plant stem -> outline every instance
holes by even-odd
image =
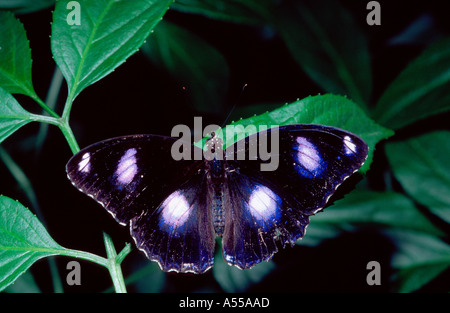
[[[59,115],[49,107],[45,104],[45,102],[40,99],[35,93],[32,97],[46,112],[50,114],[50,116],[54,117],[55,118],[59,118]]]
[[[87,260],[105,267],[108,268],[108,260],[95,254],[83,251],[77,250],[67,249],[63,249],[65,250],[57,250],[57,254],[66,256],[71,257]]]
[[[65,119],[58,117],[53,117],[33,114],[31,118],[34,121],[46,123],[51,124],[58,126],[66,139],[73,154],[77,153],[80,150],[76,140],[72,131],[68,123]]]
[[[112,241],[110,237],[105,232],[103,235],[107,254],[107,258],[102,257],[95,254],[79,250],[68,249],[63,247],[55,249],[41,249],[41,251],[56,255],[61,255],[74,258],[83,259],[92,262],[107,268],[111,276],[114,288],[117,293],[127,293],[124,278],[122,273],[120,264],[126,256],[131,250],[131,245],[127,244],[122,250],[119,254],[117,254]]]
[[[73,88],[69,90],[69,94],[68,94],[62,115],[62,118],[67,121],[69,120],[69,118],[70,114],[74,99],[76,95],[74,94],[75,92],[75,88]]]
[[[66,139],[73,154],[77,153],[80,150],[76,140],[72,131],[69,125],[69,115],[73,100],[73,96],[71,94],[67,99],[66,104],[64,110],[62,118],[52,109],[45,103],[34,93],[30,93],[30,96],[51,116],[39,115],[33,115],[33,120],[40,122],[52,124],[58,126]],[[51,92],[49,91],[47,98],[48,102],[55,104],[57,96],[59,93],[60,86],[62,82],[62,75],[57,67],[54,76],[54,80],[52,81]]]
[[[121,269],[120,263],[129,252],[131,247],[128,245],[119,253],[119,257],[117,254],[112,241],[110,237],[105,233],[103,233],[104,241],[108,259],[107,258],[108,264],[108,269],[110,273],[116,293],[127,293],[125,283]]]
[[[73,133],[67,121],[63,119],[61,119],[59,124],[58,125],[63,134],[66,139],[73,154],[76,154],[80,149]]]

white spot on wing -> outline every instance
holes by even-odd
[[[81,159],[81,160],[78,164],[78,170],[83,173],[87,173],[89,172],[91,168],[90,163],[90,154],[91,153],[87,152],[85,153],[84,153]]]
[[[130,183],[136,174],[137,172],[136,156],[135,156],[137,152],[135,148],[131,148],[130,150],[129,148],[121,158],[117,167],[116,172],[119,182],[126,184]]]
[[[304,176],[309,177],[309,176],[313,177],[322,173],[325,168],[320,154],[315,145],[313,144],[307,139],[303,137],[297,137],[296,140],[298,144],[296,148],[298,152],[297,153],[297,160],[300,165],[303,169],[306,169],[307,173],[303,170],[299,169],[300,173]]]
[[[162,211],[162,222],[171,228],[175,228],[184,224],[189,216],[191,211],[191,208],[187,200],[183,194],[178,191],[176,191],[169,196],[161,205]]]
[[[345,136],[344,139],[344,144],[345,154],[348,155],[353,154],[357,152],[357,147],[355,143],[354,144],[350,136]]]
[[[262,222],[267,221],[274,218],[276,215],[278,207],[278,203],[279,197],[267,187],[261,185],[257,185],[250,196],[249,201],[249,210],[253,217]]]

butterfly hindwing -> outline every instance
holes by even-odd
[[[157,261],[164,270],[203,272],[211,266],[214,250],[215,236],[210,215],[206,213],[207,201],[204,195],[204,179],[203,162],[191,160],[174,160],[171,156],[171,148],[177,138],[149,135],[135,135],[110,139],[92,145],[82,150],[69,161],[66,167],[69,178],[76,187],[99,202],[122,225],[130,224],[130,231],[139,249],[143,250],[149,259]]]
[[[274,164],[273,171],[261,171],[261,165],[269,163],[274,160],[248,160],[236,161],[240,145],[247,153],[253,144],[260,145],[260,133],[244,138],[245,144],[235,143],[233,148],[234,158],[226,162],[231,171],[228,175],[229,207],[225,209],[226,217],[223,244],[224,257],[228,262],[241,268],[248,268],[261,261],[270,259],[277,250],[274,240],[278,239],[284,245],[289,244],[293,245],[296,240],[302,237],[309,222],[309,216],[321,210],[339,185],[362,166],[367,156],[368,147],[363,140],[351,133],[332,127],[316,125],[290,125],[267,131],[268,145],[271,146],[271,140],[279,140],[279,154],[271,154],[280,158]],[[271,137],[273,131],[278,133]]]
[[[131,221],[131,232],[138,248],[146,253],[148,258],[157,261],[163,270],[168,271],[203,273],[213,265],[215,236],[211,215],[211,210],[208,210],[205,177],[204,172],[200,171],[167,197],[155,211],[146,210],[142,215],[135,218]]]
[[[284,199],[272,189],[262,183],[239,173],[233,172],[229,176],[228,182],[229,194],[229,206],[225,211],[225,229],[223,237],[223,252],[225,260],[229,263],[242,269],[249,268],[262,261],[267,261],[271,259],[273,254],[277,252],[276,238],[279,236],[289,235],[283,233],[289,230],[289,234],[294,233],[303,235],[305,228],[309,221],[308,217],[299,211],[294,211],[288,210]]]

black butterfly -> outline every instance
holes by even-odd
[[[73,156],[66,166],[68,177],[77,188],[99,202],[122,225],[129,224],[131,234],[138,248],[144,252],[149,259],[158,262],[163,271],[203,273],[213,266],[215,236],[222,236],[224,258],[230,264],[245,270],[260,262],[269,260],[277,251],[276,240],[280,241],[284,247],[302,237],[309,222],[309,217],[322,209],[340,184],[362,166],[367,157],[368,146],[361,138],[349,132],[328,126],[299,124],[277,127],[279,146],[279,163],[274,171],[262,171],[260,166],[269,162],[259,157],[242,160],[238,160],[238,153],[243,151],[248,154],[258,143],[262,133],[257,133],[247,137],[223,151],[218,137],[213,136],[205,143],[215,157],[209,160],[174,160],[171,154],[172,145],[179,139],[154,135],[134,135],[110,139],[93,144]],[[199,148],[192,146],[192,153],[200,152]],[[222,152],[226,152],[223,160],[217,157]],[[271,134],[274,130],[269,128],[267,135]]]

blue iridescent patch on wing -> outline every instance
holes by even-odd
[[[121,184],[126,185],[133,181],[138,169],[137,164],[136,155],[137,151],[135,148],[127,149],[120,159],[117,165],[116,171],[117,179]]]
[[[296,151],[294,155],[294,166],[297,172],[302,176],[308,178],[313,178],[321,175],[325,171],[327,167],[327,163],[322,157],[321,153],[317,147],[307,138],[298,136],[300,137],[296,137],[296,141],[292,148]]]
[[[183,228],[191,213],[192,207],[189,203],[185,196],[181,191],[177,190],[164,200],[159,209],[160,213],[159,225],[161,230],[172,234],[175,230],[179,230]]]
[[[261,185],[255,185],[251,193],[247,203],[247,209],[255,223],[257,227],[259,227],[264,230],[267,230],[273,227],[277,220],[279,219],[282,201],[280,197],[274,193],[271,189],[265,186]]]

